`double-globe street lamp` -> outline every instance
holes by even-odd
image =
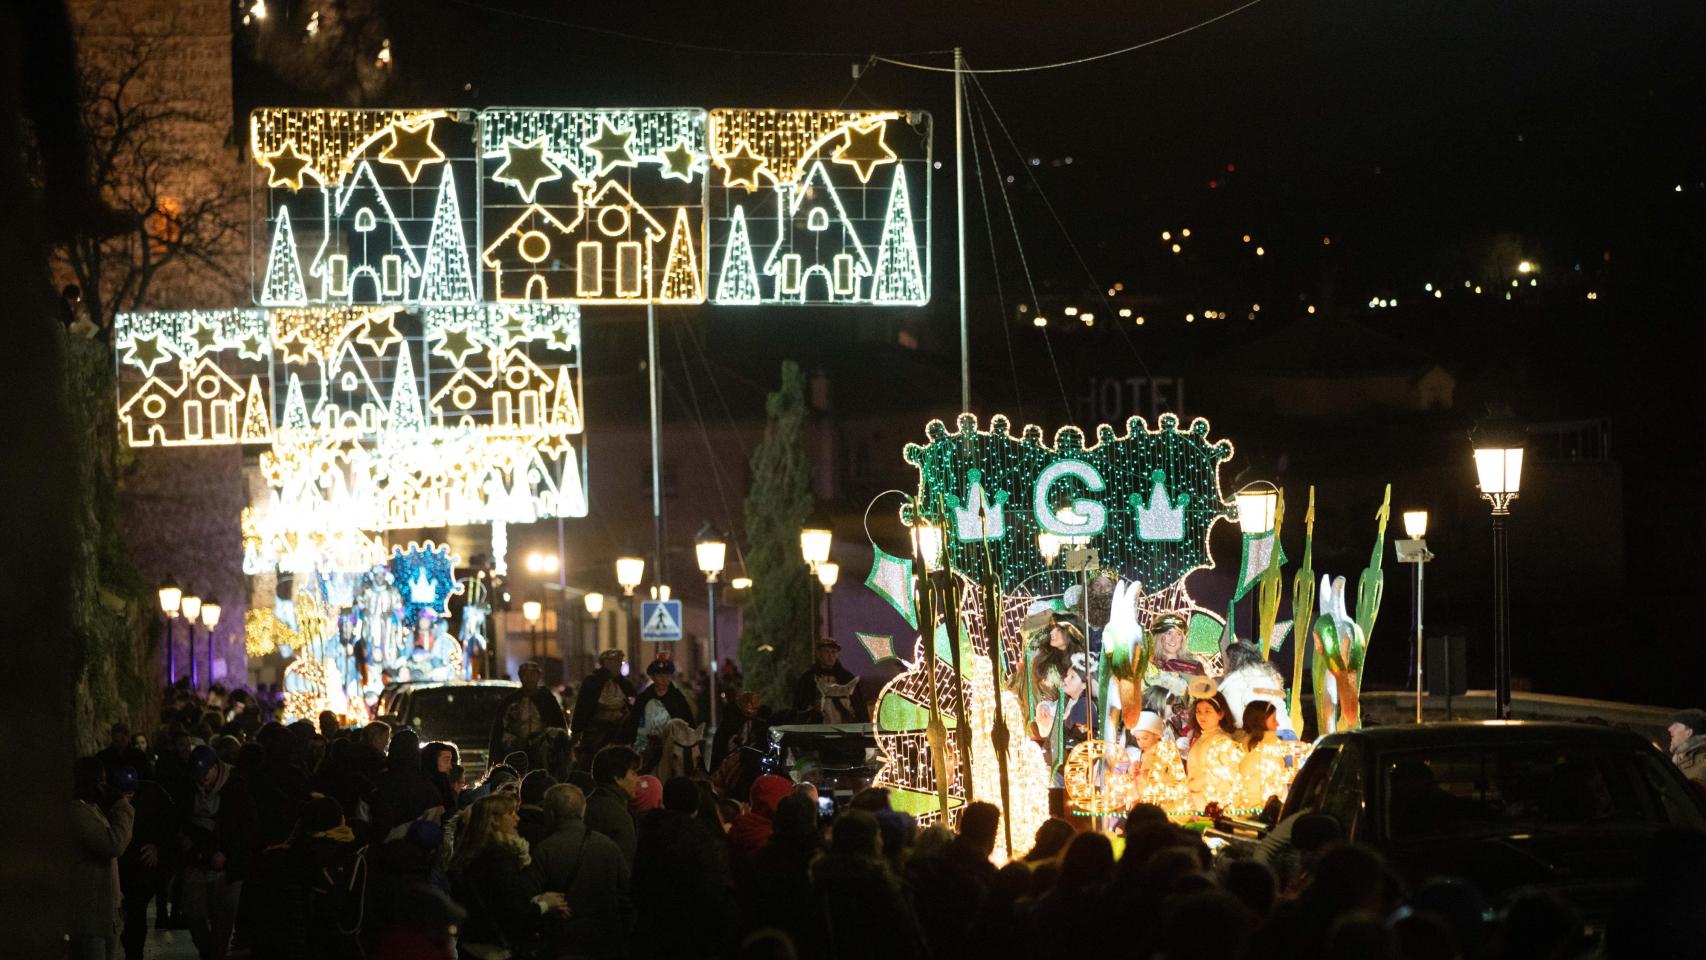
[[[1508,535],[1506,522],[1510,505],[1519,495],[1524,451],[1523,437],[1519,427],[1494,421],[1478,425],[1473,437],[1474,457],[1481,496],[1491,504],[1492,514],[1494,578],[1494,673],[1495,715],[1497,719],[1509,719],[1511,692],[1511,662],[1508,583]]]
[[[708,712],[709,728],[715,735],[718,719],[718,672],[716,586],[726,563],[727,542],[725,537],[707,521],[695,538],[695,551],[698,567],[705,574],[707,589],[707,646],[709,665],[709,703]]]

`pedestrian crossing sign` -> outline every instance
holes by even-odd
[[[648,642],[673,642],[681,640],[682,609],[680,600],[648,600],[641,603],[641,640]]]

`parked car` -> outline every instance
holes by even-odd
[[[502,700],[521,686],[517,682],[500,680],[456,681],[400,683],[387,688],[379,702],[379,718],[394,726],[405,725],[417,731],[423,743],[437,740],[455,744],[470,781],[483,774],[489,764],[488,745],[492,726]]]
[[[1662,827],[1706,827],[1706,807],[1662,751],[1635,733],[1592,724],[1488,721],[1371,728],[1322,737],[1297,776],[1273,832],[1277,840],[1302,813],[1334,815],[1351,840],[1378,848],[1410,883],[1434,876],[1455,876],[1475,883],[1492,902],[1522,887],[1547,887],[1576,904],[1591,927],[1598,928],[1639,881],[1649,840]]]

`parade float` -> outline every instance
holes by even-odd
[[[1287,641],[1313,648],[1320,732],[1355,727],[1364,652],[1380,598],[1379,543],[1349,611],[1342,578],[1313,584],[1313,491],[1303,561],[1294,586],[1293,621],[1280,624],[1283,499],[1278,493],[1227,498],[1219,471],[1234,453],[1229,441],[1211,439],[1209,422],[1162,415],[1154,427],[1133,417],[1122,432],[1103,424],[1090,437],[1077,427],[1061,428],[1050,443],[1035,425],[1014,436],[1007,418],[994,416],[985,430],[967,413],[951,429],[939,420],[926,426],[926,443],[907,445],[905,456],[919,471],[919,485],[899,512],[911,541],[892,551],[876,543],[868,584],[918,636],[907,656],[888,637],[860,636],[867,648],[891,652],[903,667],[878,698],[875,720],[883,764],[878,777],[897,806],[927,822],[951,820],[973,800],[994,803],[1005,811],[1007,853],[1023,849],[1051,810],[1092,818],[1122,816],[1137,803],[1152,803],[1182,823],[1221,813],[1255,813],[1286,791],[1310,746],[1302,740],[1300,656],[1289,685],[1272,657]],[[1192,574],[1214,567],[1208,537],[1216,523],[1242,521],[1242,551],[1231,602],[1224,612],[1205,607],[1190,593]],[[1235,723],[1249,708],[1272,717],[1272,733],[1251,751],[1231,737],[1206,737],[1210,750],[1194,748],[1187,711],[1201,701],[1219,702]],[[1239,633],[1232,612],[1254,592],[1254,642]],[[1253,524],[1250,510],[1272,511]]]

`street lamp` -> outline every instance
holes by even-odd
[[[643,582],[646,562],[644,558],[629,555],[618,557],[615,563],[616,578],[623,591],[623,600],[626,616],[625,621],[628,633],[628,654],[630,662],[636,660],[639,652],[638,629],[634,621],[635,607],[633,598],[635,589]]]
[[[543,606],[541,601],[523,601],[522,608],[524,618],[529,628],[529,659],[538,659],[538,624],[543,614]]]
[[[182,590],[175,580],[169,576],[158,589],[159,604],[166,624],[166,644],[168,664],[168,687],[176,681],[175,666],[175,646],[173,634],[173,623],[181,608]]]
[[[595,663],[602,647],[601,628],[601,616],[605,606],[605,596],[600,592],[590,591],[583,595],[584,608],[591,619],[591,655]]]
[[[216,597],[210,596],[202,601],[200,608],[201,621],[208,631],[208,644],[207,667],[209,672],[208,683],[208,688],[211,692],[213,681],[213,631],[219,622],[222,614],[222,609]]]
[[[730,588],[736,590],[750,590],[753,585],[752,577],[742,576],[731,578],[729,582]]]
[[[525,562],[528,571],[537,575],[555,575],[560,568],[560,561],[557,555],[550,553],[531,552],[527,557]]]
[[[1481,496],[1491,504],[1494,547],[1494,590],[1495,718],[1508,720],[1510,713],[1511,656],[1509,626],[1508,567],[1508,537],[1506,522],[1510,505],[1519,495],[1524,449],[1523,438],[1519,428],[1503,423],[1485,422],[1478,425],[1472,440]]]
[[[1416,689],[1415,704],[1415,719],[1417,724],[1423,723],[1423,701],[1424,683],[1423,670],[1425,638],[1423,624],[1423,593],[1425,564],[1434,557],[1425,543],[1428,515],[1426,510],[1413,510],[1402,513],[1403,525],[1408,539],[1395,541],[1394,547],[1398,562],[1414,565],[1413,618]],[[1449,688],[1450,670],[1448,665],[1446,679]]]
[[[725,564],[727,548],[726,538],[707,521],[695,538],[695,552],[698,566],[705,575],[707,588],[707,644],[709,664],[709,723],[713,736],[717,729],[718,692],[717,687],[718,672],[716,586]]]
[[[824,591],[825,603],[826,625],[825,631],[827,636],[834,637],[833,614],[833,589],[838,579],[839,573],[839,564],[827,561],[818,565],[816,572],[818,580]]]
[[[584,603],[588,614],[595,618],[601,617],[605,603],[605,596],[599,592],[588,592],[584,597]]]
[[[180,613],[188,625],[188,643],[190,678],[190,689],[194,690],[197,685],[198,671],[194,636],[196,623],[199,619],[202,602],[198,595],[183,595],[180,602]]]
[[[808,566],[814,569],[820,564],[828,560],[833,540],[833,531],[829,520],[820,513],[814,513],[800,530],[800,544],[803,557]]]

